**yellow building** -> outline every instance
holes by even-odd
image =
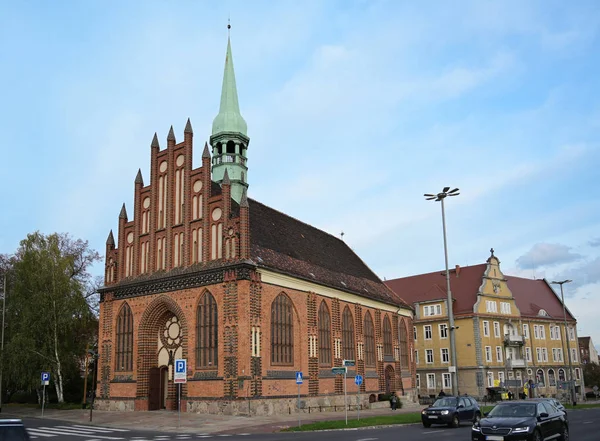
[[[535,280],[503,275],[500,263],[493,250],[486,263],[462,268],[458,266],[451,271],[451,287],[456,330],[458,392],[482,398],[507,389],[517,396],[524,391],[531,396],[568,396],[569,369],[566,338],[568,333],[576,389],[579,395],[583,390],[582,370],[579,361],[575,319],[566,308],[567,328],[565,332],[562,302],[546,280]],[[445,271],[430,273],[386,281],[387,285],[415,308],[414,333],[415,349],[414,356],[417,368],[417,387],[421,397],[436,395],[443,389],[447,394],[452,392],[450,359],[451,353],[446,302],[447,297]]]

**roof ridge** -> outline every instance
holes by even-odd
[[[422,278],[420,277],[441,273],[445,273],[445,269],[440,269],[442,270],[428,272],[428,273],[417,274],[409,276],[395,278],[386,280],[386,282],[392,282],[392,281],[408,279],[413,278]],[[474,269],[474,268],[487,266],[487,263],[480,263],[482,264],[478,264],[466,266],[461,266],[460,269],[462,271],[468,268],[470,269]],[[449,268],[449,271],[451,272],[456,269],[454,268]]]
[[[248,197],[248,201],[252,201],[272,210],[278,212],[278,213],[296,221],[321,232],[328,235],[344,244],[354,252],[348,245],[346,242],[330,233],[312,225],[307,223],[281,211],[267,205],[255,199]]]

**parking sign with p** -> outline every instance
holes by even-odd
[[[176,359],[175,364],[174,383],[186,383],[187,381],[187,360],[185,359]]]
[[[42,372],[41,375],[41,384],[44,385],[49,385],[50,375],[50,373],[48,372]]]

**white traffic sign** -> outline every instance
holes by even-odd
[[[297,385],[303,384],[303,375],[301,371],[297,371],[296,374],[296,384],[299,384]]]
[[[49,385],[50,375],[50,373],[48,372],[42,372],[41,375],[41,384],[44,385]]]
[[[186,383],[187,381],[187,360],[185,359],[176,359],[175,364],[174,383]]]

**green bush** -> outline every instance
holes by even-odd
[[[24,404],[37,404],[37,396],[35,392],[18,391],[11,395],[10,400],[11,403]]]

